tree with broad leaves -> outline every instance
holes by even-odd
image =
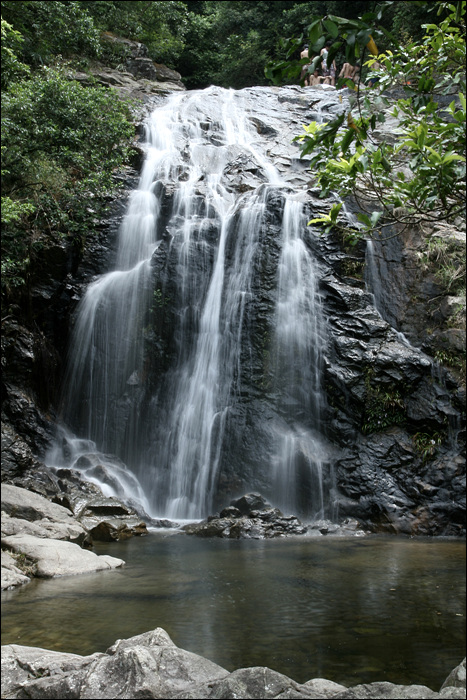
[[[302,144],[302,156],[311,155],[311,164],[323,198],[333,191],[342,199],[352,195],[358,204],[358,227],[351,227],[340,215],[342,203],[334,205],[326,215],[310,222],[324,225],[327,230],[336,225],[344,228],[351,243],[364,235],[385,238],[395,223],[407,226],[425,222],[450,221],[465,214],[465,2],[420,2],[415,4],[425,7],[428,21],[423,26],[423,39],[401,43],[383,25],[384,14],[395,3],[382,2],[355,21],[332,15],[313,19],[308,28],[309,55],[315,55],[308,71],[313,72],[322,62],[321,48],[330,41],[328,60],[344,55],[347,62],[360,65],[360,76],[375,68],[371,75],[378,79],[370,89],[359,78],[338,80],[337,88],[350,87],[350,109],[328,123],[311,122],[297,138]],[[304,62],[292,59],[302,41],[303,37],[286,42],[286,60],[266,66],[266,75],[276,84],[296,79]],[[390,139],[381,139],[378,131],[389,116],[396,120],[397,128]]]

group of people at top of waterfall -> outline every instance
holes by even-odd
[[[300,80],[306,86],[314,86],[324,84],[335,86],[336,82],[337,67],[334,59],[328,64],[327,58],[330,44],[327,44],[320,52],[322,59],[320,69],[316,68],[314,72],[310,74],[309,70],[311,63],[303,66],[301,73]],[[360,82],[360,66],[351,64],[349,62],[344,63],[337,78],[352,79],[355,83]],[[308,45],[305,45],[300,55],[300,59],[309,58],[309,50]],[[367,79],[367,86],[372,87],[379,79],[376,75]],[[370,69],[376,70],[382,66],[375,61]]]

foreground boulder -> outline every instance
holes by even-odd
[[[182,528],[186,533],[206,537],[220,537],[236,539],[245,538],[260,539],[278,537],[289,535],[306,534],[307,527],[302,524],[296,516],[292,515],[285,516],[279,509],[274,507],[259,494],[255,493],[249,493],[231,502],[230,506],[223,509],[219,515],[210,516],[205,520],[187,525]]]
[[[2,646],[2,698],[91,698],[95,699],[106,698],[236,698],[404,698],[465,698],[465,660],[448,678],[439,693],[421,685],[397,685],[385,682],[364,684],[349,688],[325,679],[313,679],[301,685],[282,674],[265,667],[254,667],[236,670],[232,673],[205,658],[177,647],[163,629],[158,629],[124,640],[118,640],[105,652],[83,657],[76,655],[17,645]],[[460,669],[464,669],[463,686],[459,685]]]

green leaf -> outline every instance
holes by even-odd
[[[357,215],[357,219],[362,223],[369,228],[373,227],[372,226],[372,222],[370,218],[365,214],[361,212],[360,211]]]
[[[342,138],[340,146],[343,153],[345,153],[355,136],[355,133],[353,129],[348,129]]]
[[[318,218],[313,219],[309,221],[307,225],[318,224],[318,223],[322,224],[326,223],[327,224],[331,223],[331,218],[329,215],[325,215],[325,216]]]
[[[342,201],[341,203],[335,205],[331,208],[330,213],[330,219],[334,224],[337,220],[338,215],[343,205]]]
[[[310,46],[314,45],[319,39],[322,35],[321,26],[321,20],[317,19],[308,27],[308,42]]]
[[[326,42],[326,37],[323,35],[313,44],[310,43],[310,50],[314,53],[319,53],[324,46]],[[321,55],[320,58],[322,58]]]
[[[328,18],[324,18],[326,19],[323,19],[323,24],[328,32],[333,38],[337,38],[339,31],[338,26],[333,21]]]
[[[464,161],[467,159],[466,158],[457,154],[449,153],[442,158],[442,162],[444,163],[448,163],[454,161]]]

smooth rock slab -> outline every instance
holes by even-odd
[[[7,514],[2,512],[1,532],[3,537],[18,535],[30,535],[41,538],[47,538],[71,541],[80,544],[86,540],[87,532],[78,522],[71,520],[70,522],[54,521],[45,518],[31,522],[21,518],[12,517]]]
[[[2,538],[2,546],[19,553],[23,553],[37,562],[36,576],[46,578],[95,572],[101,570],[117,568],[124,565],[125,561],[106,555],[98,555],[88,550],[84,550],[76,544],[60,540],[39,538],[31,535],[15,535]]]
[[[71,512],[66,508],[58,504],[52,503],[42,496],[22,488],[8,484],[2,484],[1,489],[1,510],[12,517],[22,519],[29,521],[38,521],[43,519],[47,519],[53,522],[61,522],[76,525]]]

